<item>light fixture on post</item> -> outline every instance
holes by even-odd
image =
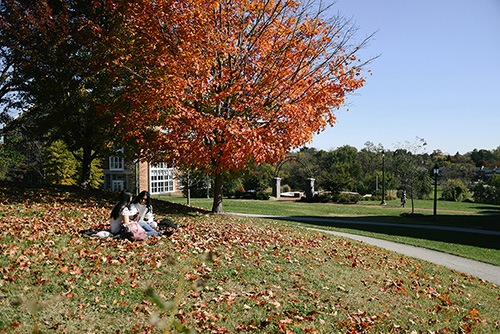
[[[433,213],[434,219],[437,219],[437,180],[439,172],[439,167],[437,164],[433,167],[434,181],[434,211]]]
[[[382,201],[380,205],[386,205],[385,198],[385,151],[382,151],[382,155],[383,171],[382,189]]]

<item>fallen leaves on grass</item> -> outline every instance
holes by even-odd
[[[149,332],[152,326],[176,327],[180,331],[192,328],[209,333],[244,332],[324,332],[335,328],[346,333],[383,332],[399,332],[432,327],[435,332],[469,332],[486,324],[498,328],[498,319],[486,318],[479,309],[483,307],[470,295],[471,287],[487,284],[470,276],[451,272],[448,280],[434,277],[431,268],[424,269],[420,262],[367,245],[318,233],[291,229],[279,223],[255,223],[246,218],[216,216],[199,212],[187,215],[170,212],[165,204],[154,210],[161,215],[167,215],[178,223],[179,229],[170,239],[150,237],[146,242],[131,243],[126,240],[82,238],[80,231],[90,228],[99,229],[106,228],[113,201],[100,198],[77,196],[73,193],[42,190],[23,195],[0,187],[0,257],[0,278],[2,286],[34,284],[40,286],[59,285],[60,296],[76,302],[80,311],[93,307],[104,309],[122,309],[123,314],[140,315],[151,322],[134,323],[131,330]],[[145,291],[152,301],[128,299],[138,295],[145,275],[158,286]],[[170,280],[174,286],[181,287],[166,297],[160,295],[164,280]],[[175,266],[178,276],[165,275],[165,266]],[[104,291],[114,291],[115,295],[109,298],[98,294]],[[162,312],[175,312],[169,322]],[[21,322],[16,320],[9,323],[12,328],[21,326]],[[498,287],[490,286],[494,293],[498,297]],[[66,319],[75,319],[76,315],[67,315]],[[63,321],[53,322],[62,327]],[[416,305],[426,305],[423,310]]]

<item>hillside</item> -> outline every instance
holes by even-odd
[[[96,192],[90,193],[68,188],[16,188],[6,184],[0,186],[0,332],[13,333],[51,332],[60,333],[129,333],[178,332],[192,330],[207,333],[253,332],[258,333],[417,333],[421,332],[458,333],[491,333],[500,331],[500,288],[476,278],[378,248],[325,234],[291,227],[279,222],[269,222],[241,217],[215,216],[198,209],[157,201],[153,203],[156,213],[179,223],[179,230],[170,238],[150,238],[143,243],[114,239],[85,238],[81,232],[89,228],[105,228],[116,194]]]

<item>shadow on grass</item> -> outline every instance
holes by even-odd
[[[2,181],[0,184],[0,201],[8,203],[48,203],[56,201],[62,203],[81,203],[89,200],[101,205],[107,205],[112,196],[114,201],[118,195],[115,193],[110,193],[100,190],[91,189],[85,190],[76,186],[46,185],[21,183]]]
[[[187,214],[185,215],[192,214],[201,213],[206,214],[211,212],[202,208],[198,208],[192,207],[182,204],[172,202],[168,202],[164,200],[160,200],[152,199],[152,205],[156,213],[161,214]]]
[[[2,181],[0,184],[0,203],[8,204],[35,203],[52,203],[57,202],[61,204],[88,205],[90,202],[99,206],[107,207],[111,208],[118,200],[119,194],[115,192],[106,191],[98,189],[83,189],[76,186],[54,186],[50,185],[28,184]],[[201,208],[189,207],[184,205],[160,200],[152,199],[152,203],[155,213],[160,215],[171,214],[184,214],[207,213],[210,212]]]
[[[478,209],[483,210],[481,213],[486,214],[494,214],[499,215],[500,213],[500,207],[490,206],[480,206],[482,207],[478,207]],[[500,218],[499,219],[500,221]]]
[[[500,235],[494,235],[457,231],[446,231],[434,229],[429,229],[416,227],[412,227],[412,220],[408,221],[408,226],[390,226],[390,222],[388,225],[364,224],[360,221],[346,222],[322,221],[311,221],[320,217],[313,217],[309,222],[305,217],[301,217],[300,222],[308,224],[319,228],[324,227],[328,227],[347,228],[353,230],[357,230],[384,234],[393,236],[408,237],[427,240],[468,245],[476,247],[496,249],[500,250]],[[366,217],[366,221],[374,221],[376,217]],[[284,216],[283,220],[299,221],[292,218],[288,219]],[[343,217],[343,220],[348,220],[350,217]],[[435,225],[440,225],[438,220]]]

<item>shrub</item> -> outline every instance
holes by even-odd
[[[482,182],[480,182],[472,187],[474,202],[479,203],[491,204],[500,205],[500,188],[494,187],[489,185]]]
[[[332,201],[337,203],[350,204],[354,204],[360,201],[362,197],[360,194],[342,193],[338,194],[336,194],[332,196]]]
[[[228,179],[230,180],[225,180],[223,186],[223,194],[229,198],[234,197],[235,197],[235,193],[238,187],[242,187],[241,182],[239,179]]]
[[[461,179],[449,179],[442,187],[442,199],[450,201],[456,201],[460,202],[464,200],[468,191],[466,186]]]
[[[265,200],[269,200],[271,196],[271,192],[261,191],[250,191],[246,192],[242,189],[238,189],[237,191],[236,189],[235,195],[237,199],[244,199]]]
[[[318,203],[326,203],[331,202],[332,198],[331,194],[327,193],[323,193],[321,194],[317,194],[313,195],[312,199],[307,201]],[[304,197],[300,200],[302,201],[306,201],[306,198]]]
[[[500,175],[498,174],[494,174],[492,175],[491,175],[487,182],[489,186],[496,187],[498,189],[500,189]]]
[[[368,198],[370,199],[367,200],[376,201],[382,201],[382,196],[380,195],[374,195]],[[386,194],[385,199],[385,200],[389,201],[390,200],[395,200],[396,198],[396,197],[390,194]]]
[[[256,193],[255,192],[255,196],[257,200],[269,200],[271,196],[271,193],[269,192],[264,191],[260,191]]]
[[[241,198],[244,199],[255,199],[255,193],[253,192],[246,192],[242,194]]]

